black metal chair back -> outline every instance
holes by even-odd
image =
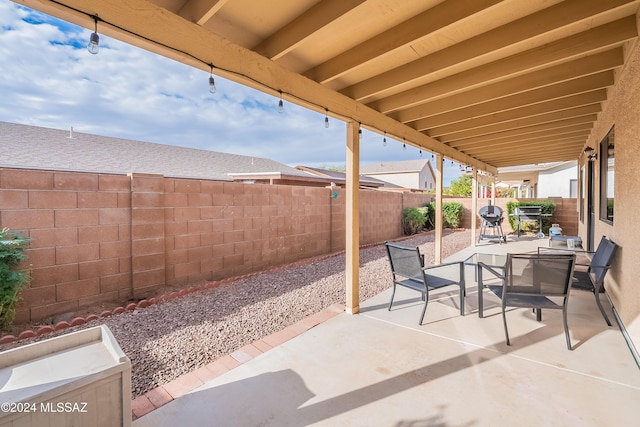
[[[504,275],[498,274],[495,270],[479,262],[480,267],[488,270],[502,279],[502,286],[491,285],[487,286],[502,300],[502,312],[507,346],[510,345],[506,316],[506,307],[516,307],[533,308],[536,312],[538,321],[542,321],[542,309],[561,309],[562,313],[567,349],[572,350],[567,321],[567,307],[576,259],[575,254],[565,254],[549,253],[545,254],[534,253],[530,254],[508,254],[505,269]]]
[[[424,255],[419,252],[419,247],[411,247],[385,242],[387,253],[391,268],[393,280],[393,289],[388,309],[391,310],[397,285],[412,289],[421,293],[424,304],[418,324],[422,324],[429,299],[429,290],[451,285],[459,285],[460,303],[460,314],[464,315],[464,297],[465,293],[464,270],[464,262],[451,262],[425,267]],[[435,274],[435,271],[441,271],[445,274]]]

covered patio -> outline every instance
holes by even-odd
[[[569,425],[637,424],[640,374],[633,356],[640,339],[640,289],[635,284],[639,275],[640,232],[637,227],[640,138],[640,49],[637,42],[638,0],[457,1],[343,0],[265,2],[257,0],[119,0],[100,2],[81,0],[19,0],[23,4],[184,63],[271,94],[283,102],[293,102],[346,122],[346,312],[259,356],[137,420],[134,425],[232,424],[241,417],[249,424],[298,425],[496,425],[515,420],[530,424]],[[575,291],[570,305],[569,322],[575,349],[566,351],[559,314],[549,313],[539,325],[524,309],[510,312],[514,346],[507,348],[495,306],[484,320],[474,315],[474,286],[469,287],[467,316],[461,317],[448,294],[430,306],[424,326],[415,325],[417,307],[405,303],[388,313],[385,294],[364,302],[359,300],[359,132],[362,127],[434,155],[436,174],[436,218],[442,218],[443,161],[454,161],[470,168],[475,190],[480,180],[492,181],[501,167],[578,159],[580,173],[579,234],[589,247],[603,235],[613,239],[621,248],[605,284],[614,308],[612,316],[624,330],[605,326],[590,294]],[[544,240],[485,246],[482,250],[527,251]],[[614,194],[607,194],[607,159],[615,161],[615,223],[613,213]],[[441,259],[442,221],[436,221],[436,263]],[[473,217],[471,244],[476,241],[477,218]],[[472,212],[478,209],[477,191],[473,191]]]
[[[422,303],[416,293],[399,289],[393,309],[387,311],[390,289],[364,302],[359,315],[338,314],[307,331],[252,358],[134,421],[133,426],[214,425],[262,425],[285,426],[327,425],[344,426],[503,425],[517,422],[522,425],[632,425],[637,423],[637,403],[640,398],[640,372],[618,327],[607,327],[596,307],[592,293],[572,291],[569,306],[569,323],[574,351],[566,350],[560,311],[545,311],[540,324],[527,309],[511,309],[507,314],[513,345],[506,346],[498,300],[485,290],[485,318],[477,316],[477,294],[472,267],[467,267],[466,316],[459,315],[455,290],[443,289],[432,294],[424,324],[418,327],[416,320]],[[526,252],[547,244],[547,240],[523,239],[508,245],[486,244],[459,252],[449,259],[463,260],[476,251],[489,253]]]

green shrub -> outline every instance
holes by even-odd
[[[517,216],[509,216],[515,213],[515,208],[519,206],[541,206],[543,214],[551,214],[548,216],[543,216],[542,221],[542,229],[545,234],[548,234],[548,231],[552,224],[556,206],[555,202],[545,201],[539,201],[534,200],[530,201],[507,202],[506,206],[507,210],[508,218],[512,230],[517,230]],[[521,231],[539,232],[539,221],[524,221],[521,224]]]
[[[15,307],[20,299],[19,291],[31,280],[26,272],[16,269],[22,260],[26,258],[24,251],[30,240],[17,233],[5,228],[0,231],[0,328],[6,330],[11,326],[15,317]]]
[[[443,205],[443,210],[444,228],[459,228],[462,221],[462,217],[464,211],[462,203],[456,202],[444,202]]]
[[[423,230],[425,222],[425,212],[420,208],[404,208],[402,212],[402,222],[403,230],[405,235],[412,235],[417,233]]]
[[[435,228],[435,204],[436,203],[432,202],[431,203],[427,203],[420,209],[423,209],[425,213],[425,223],[424,228],[427,230],[431,230]]]
[[[462,203],[456,202],[443,202],[443,228],[459,228],[460,224],[461,224],[464,210]],[[427,220],[427,224],[430,224],[431,228],[435,228],[435,202],[430,202],[425,205],[428,209],[429,216]]]

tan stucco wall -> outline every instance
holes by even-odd
[[[621,246],[605,284],[606,289],[628,332],[636,348],[640,349],[640,259],[640,198],[638,194],[640,179],[640,46],[637,44],[628,50],[629,59],[624,69],[619,72],[615,88],[610,89],[609,98],[587,143],[592,147],[599,147],[600,142],[615,124],[615,206],[613,226],[599,220],[599,184],[600,180],[598,162],[596,162],[595,197],[596,208],[595,241],[596,246],[602,235],[605,235]],[[581,237],[586,238],[586,214],[584,224],[579,224]],[[584,163],[583,157],[580,164]]]

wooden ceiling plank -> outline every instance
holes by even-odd
[[[289,23],[256,46],[253,50],[262,55],[273,60],[277,60],[294,49],[307,38],[365,2],[367,0],[323,0],[312,7],[297,18]]]
[[[562,61],[604,48],[617,46],[637,36],[637,29],[635,15],[624,18],[524,52],[432,82],[367,104],[371,107],[384,113],[388,113],[400,109],[426,102],[433,99],[466,90],[473,87],[483,85],[537,69]]]
[[[177,14],[182,17],[201,26],[205,24],[223,7],[228,0],[188,0],[182,7]]]
[[[474,141],[463,144],[452,145],[452,147],[465,152],[480,147],[485,147],[490,144],[494,146],[505,145],[504,149],[511,143],[517,140],[521,143],[525,141],[531,141],[538,140],[542,138],[560,138],[565,136],[578,134],[587,136],[590,131],[593,127],[593,123],[584,123],[565,127],[548,130],[543,130],[538,132],[513,136],[490,140],[482,141]]]
[[[623,51],[620,47],[541,70],[457,94],[394,112],[391,116],[403,122],[414,121],[431,115],[466,107],[484,102],[488,99],[494,99],[527,92],[533,89],[552,85],[563,81],[567,81],[621,66],[624,62]]]
[[[428,36],[432,33],[500,2],[500,0],[475,0],[471,2],[444,2],[352,48],[329,60],[306,71],[304,75],[323,84],[331,81],[356,68],[364,66],[370,61],[387,54],[395,50],[406,46]]]
[[[473,117],[467,120],[446,122],[442,124],[436,122],[430,118],[424,119],[414,123],[417,126],[420,121],[424,127],[417,127],[420,131],[427,131],[432,137],[436,137],[453,133],[473,130],[482,131],[482,128],[541,115],[557,113],[578,108],[589,107],[595,112],[601,111],[602,107],[600,103],[606,99],[607,94],[605,89],[601,89],[595,91],[587,92],[556,99],[499,112],[478,117]]]
[[[558,149],[565,146],[571,146],[575,144],[583,145],[588,136],[588,132],[576,132],[565,135],[545,137],[532,140],[522,141],[515,139],[511,142],[511,146],[506,151],[504,144],[488,144],[481,147],[465,150],[465,153],[475,156],[478,155],[489,156],[507,151],[510,155],[525,150],[529,150],[533,147],[544,147],[545,150],[550,149]]]
[[[557,147],[551,150],[549,146],[541,145],[535,146],[535,145],[527,147],[517,151],[504,153],[504,149],[502,152],[494,152],[487,154],[488,157],[494,159],[498,158],[503,159],[511,158],[512,159],[528,157],[537,157],[548,153],[552,154],[567,153],[576,153],[575,159],[577,158],[583,145],[583,142],[574,142],[562,147]],[[535,163],[539,163],[538,161],[534,161]]]
[[[518,166],[522,165],[539,164],[563,161],[570,161],[575,160],[579,157],[580,149],[572,150],[566,152],[558,153],[548,152],[534,153],[530,155],[515,157],[497,157],[491,158],[492,162],[498,167]]]
[[[476,58],[487,53],[499,50],[517,43],[589,18],[615,7],[630,3],[632,0],[569,0],[555,5],[455,45],[378,75],[342,89],[341,92],[357,100],[361,100],[384,91],[444,70],[450,67]]]
[[[500,124],[498,128],[493,128],[491,132],[487,131],[480,133],[476,131],[469,131],[459,134],[453,134],[439,138],[440,141],[451,145],[455,142],[460,141],[467,141],[480,140],[485,137],[488,140],[493,137],[498,137],[504,135],[515,135],[528,133],[540,129],[550,129],[556,127],[561,127],[570,124],[593,122],[597,120],[597,114],[589,114],[585,113],[575,115],[572,114],[568,117],[554,113],[552,117],[548,117],[538,116],[524,120],[520,120],[517,127],[510,123],[506,124],[504,123]]]

